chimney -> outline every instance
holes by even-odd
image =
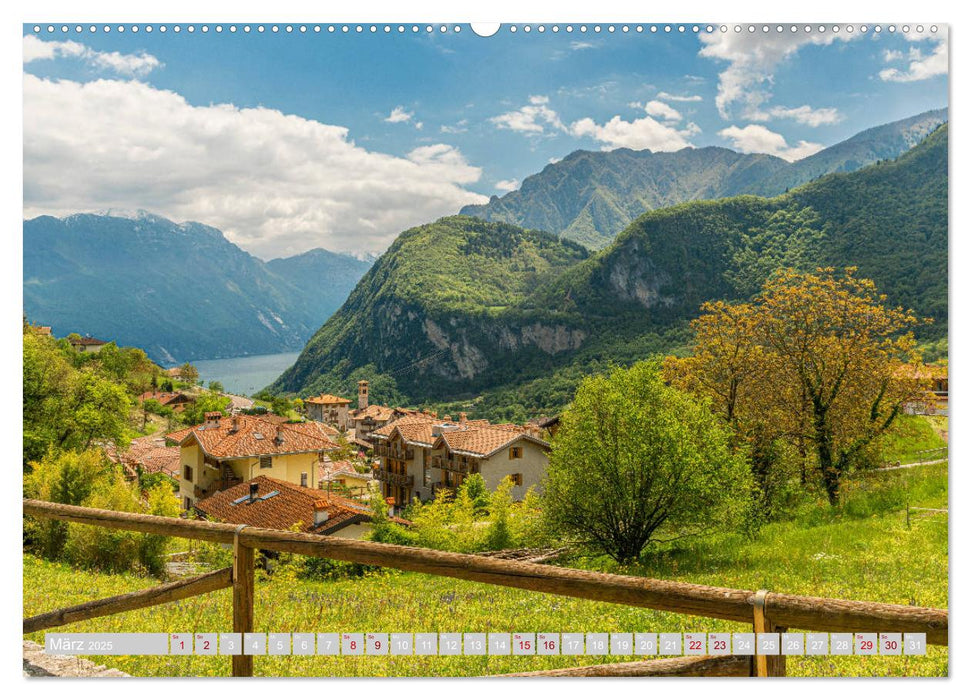
[[[276,426],[276,434],[274,438],[274,442],[278,445],[282,445],[284,443],[284,439],[282,430],[282,426]]]
[[[314,527],[321,525],[329,519],[329,514],[326,508],[328,504],[327,500],[321,499],[314,502]]]
[[[238,432],[239,428],[239,420],[238,416],[234,415],[232,421],[230,432],[234,433]]]
[[[358,382],[358,408],[363,409],[367,408],[369,404],[368,394],[369,384],[368,380],[362,380]]]
[[[255,482],[249,483],[249,501],[252,503],[256,501],[259,488],[259,484]]]
[[[461,429],[459,425],[448,422],[433,424],[431,432],[433,437],[438,437],[447,432],[455,431]]]
[[[205,427],[210,428],[218,428],[222,416],[221,412],[217,411],[205,412]]]
[[[460,412],[459,415],[459,423],[464,425],[467,421],[467,413],[465,412]]]

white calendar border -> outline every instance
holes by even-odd
[[[22,23],[50,18],[77,21],[216,21],[289,20],[373,21],[426,20],[466,23],[470,21],[545,22],[605,21],[702,22],[717,20],[807,22],[880,22],[925,21],[954,22],[959,19],[946,3],[866,0],[851,4],[841,0],[817,0],[785,7],[775,2],[697,0],[693,3],[642,4],[621,0],[597,0],[593,2],[525,2],[521,0],[491,0],[475,5],[445,0],[413,0],[407,3],[376,0],[335,5],[293,0],[207,4],[198,1],[175,0],[154,4],[115,0],[55,1],[6,4],[1,45],[4,95],[21,97],[20,38]],[[504,698],[535,696],[538,679],[504,679],[500,690],[494,681],[462,679],[413,679],[390,686],[380,680],[328,679],[327,692],[347,692],[376,691],[394,692],[394,700],[425,700],[462,693],[462,700],[480,700],[502,691]],[[22,167],[21,110],[12,108],[4,115],[3,184],[0,195],[7,224],[21,218],[22,202],[18,166]],[[84,680],[84,685],[107,697],[129,697],[134,689],[140,700],[171,700],[172,693],[213,692],[212,679],[180,679],[177,686],[165,679],[144,679],[125,682]],[[963,370],[971,356],[961,349],[971,347],[971,325],[961,315],[963,302],[971,299],[969,275],[949,276],[952,347],[952,386],[963,387]],[[8,255],[3,256],[5,293],[0,296],[8,329],[21,316],[20,273],[22,252],[20,236],[7,234]],[[969,231],[968,200],[961,201],[954,193],[968,188],[962,162],[971,162],[968,141],[960,135],[952,141],[951,182],[951,232]],[[20,683],[26,683],[14,666],[21,652],[22,572],[0,581],[6,600],[21,602],[15,614],[3,616],[8,629],[0,638],[10,673],[17,672]],[[971,113],[967,107],[971,94],[970,65],[956,66],[964,53],[965,33],[955,32],[956,42],[951,42],[951,113]],[[863,688],[862,681],[791,679],[784,681],[786,700],[818,700],[819,693]],[[307,685],[290,691],[308,692],[317,679],[279,679],[249,683],[233,681],[234,700],[268,697],[279,683]],[[705,692],[718,694],[719,700],[750,699],[754,684],[766,680],[706,679]],[[62,700],[77,691],[79,680],[61,679],[58,683],[30,682],[31,698]],[[9,548],[21,527],[18,489],[7,489],[0,517],[4,517]],[[680,679],[608,679],[613,693],[641,698],[647,691],[642,683],[679,683]],[[952,235],[949,262],[955,272],[971,261],[967,236]],[[7,385],[19,385],[19,360],[13,342],[0,345],[2,364],[11,375]],[[912,698],[915,692],[926,692],[921,685],[880,683],[881,699]],[[562,698],[589,697],[590,685],[558,683],[556,691]],[[20,407],[13,400],[0,406],[6,425],[21,425]],[[967,581],[967,557],[950,558],[952,580]],[[955,542],[966,529],[961,509],[951,513],[950,536]],[[954,605],[955,588],[951,588],[951,640],[960,639],[956,625],[964,605]],[[960,642],[949,647],[951,674],[968,676],[967,665],[953,661]],[[952,695],[957,683],[936,684],[932,692],[941,697]],[[7,463],[16,463],[17,439],[7,440]],[[969,477],[951,470],[951,490]],[[964,453],[961,439],[951,448],[957,462]],[[652,685],[650,692],[671,692],[671,685],[662,690]],[[779,681],[764,692],[778,693]],[[961,398],[951,400],[952,409],[961,405]]]

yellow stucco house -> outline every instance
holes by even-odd
[[[481,474],[488,489],[493,490],[508,476],[513,482],[511,497],[520,501],[531,487],[540,492],[548,463],[549,443],[529,431],[526,427],[509,424],[494,425],[484,420],[468,420],[463,413],[457,423],[427,415],[406,416],[372,432],[380,466],[374,470],[374,477],[382,483],[382,492],[398,509],[415,499],[430,500],[441,489],[454,490],[471,474]]]
[[[167,439],[180,447],[180,498],[183,508],[189,510],[199,500],[260,476],[265,476],[305,487],[312,486],[325,453],[337,447],[319,423],[288,423],[274,416],[261,417],[244,415],[225,417],[219,412],[206,413],[205,423],[168,434]]]

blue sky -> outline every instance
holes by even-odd
[[[381,251],[401,230],[518,186],[522,179],[574,150],[625,147],[665,150],[712,145],[770,153],[793,161],[875,125],[947,105],[947,31],[860,33],[778,32],[680,32],[592,31],[507,31],[483,39],[470,31],[385,33],[327,32],[232,32],[165,32],[39,32],[25,26],[25,214],[145,208],[177,220],[194,219],[217,226],[242,247],[265,259],[319,247],[358,253]]]

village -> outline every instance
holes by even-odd
[[[138,474],[161,474],[171,480],[185,517],[359,539],[368,537],[372,493],[377,490],[395,523],[409,525],[401,516],[409,505],[452,497],[470,475],[479,474],[490,492],[508,478],[512,500],[521,501],[530,490],[540,494],[559,417],[539,417],[521,425],[468,418],[464,411],[454,417],[420,409],[371,403],[369,381],[359,380],[356,401],[326,392],[301,399],[295,415],[276,415],[248,398],[229,394],[225,411],[205,411],[203,423],[135,438],[124,451],[105,444],[107,457],[123,468],[126,478],[135,479]],[[160,409],[167,414],[180,413],[196,401],[190,388],[196,382],[190,365],[163,370],[173,390],[148,390],[136,398],[144,413]],[[946,416],[948,400],[947,365],[925,365],[918,371],[931,390],[928,400],[906,404],[905,413]],[[94,356],[111,342],[74,334],[67,339],[76,352]],[[49,327],[34,326],[36,332],[49,336]]]
[[[161,472],[177,482],[179,499],[185,514],[225,522],[361,539],[368,533],[370,489],[379,489],[392,517],[401,514],[409,504],[452,495],[470,474],[480,474],[491,491],[508,477],[513,500],[521,500],[530,489],[539,491],[547,468],[550,439],[558,424],[557,418],[544,418],[522,425],[468,419],[464,412],[455,417],[414,409],[369,403],[369,381],[361,380],[355,409],[350,399],[327,393],[302,399],[303,416],[294,419],[269,413],[246,414],[247,407],[230,405],[227,416],[219,411],[207,412],[203,423],[164,434],[136,438],[126,450],[108,454],[130,474]],[[151,391],[138,397],[181,412],[192,399],[185,393]]]

